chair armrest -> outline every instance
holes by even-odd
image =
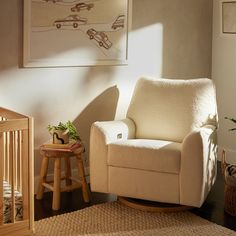
[[[99,129],[99,130],[104,136],[104,140],[106,144],[119,140],[131,139],[135,137],[135,126],[134,122],[130,119],[127,118],[123,120],[114,121],[110,121],[96,122],[92,125],[92,129]]]
[[[183,141],[181,155],[180,183],[180,203],[184,205],[199,207],[201,206],[208,194],[211,188],[215,181],[217,172],[217,158],[216,129],[213,125],[208,125],[194,131],[187,135]]]
[[[91,190],[99,192],[108,192],[108,168],[107,164],[108,152],[108,144],[117,140],[123,140],[135,137],[135,125],[132,120],[127,118],[123,120],[117,121],[112,121],[96,122],[92,124],[90,135],[90,151],[89,155],[90,167],[90,176]]]

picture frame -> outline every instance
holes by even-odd
[[[63,0],[24,0],[23,37],[23,67],[57,67],[80,66],[115,65],[128,65],[128,33],[131,28],[132,0]]]
[[[231,1],[227,0],[229,1],[221,1],[221,11],[222,17],[221,15],[222,23],[221,21],[222,27],[222,33],[225,34],[236,34],[236,1]]]

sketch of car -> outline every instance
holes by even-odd
[[[112,25],[112,29],[116,30],[114,29],[118,28],[123,28],[124,27],[125,15],[119,15],[116,19]]]
[[[105,49],[109,49],[112,45],[112,44],[109,40],[107,35],[102,31],[96,31],[96,30],[92,28],[87,31],[87,35],[88,35],[91,41],[93,39],[97,41],[100,47],[104,47]]]
[[[78,12],[82,10],[89,10],[94,7],[94,4],[92,3],[85,3],[81,2],[83,3],[79,3],[75,5],[75,6],[71,8],[72,13],[73,12],[77,11]]]
[[[67,17],[63,19],[59,19],[55,21],[54,20],[54,24],[58,29],[62,27],[60,26],[74,26],[72,27],[76,28],[80,25],[83,25],[87,23],[87,19],[79,16],[77,15],[71,15],[67,16]]]

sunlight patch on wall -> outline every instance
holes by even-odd
[[[155,23],[157,24],[150,25],[131,32],[129,36],[131,43],[129,44],[130,48],[129,53],[129,64],[131,68],[135,67],[138,71],[138,74],[142,74],[146,72],[151,72],[157,76],[162,75],[162,67],[163,45],[163,25],[160,23]]]
[[[118,85],[120,93],[120,97],[117,110],[116,117],[117,118],[123,117],[126,113],[127,104],[128,105],[132,95],[134,87],[134,83],[142,76],[160,77],[162,73],[163,61],[163,25],[160,23],[155,23],[157,24],[150,25],[131,32],[129,34],[128,62],[128,67],[118,68],[114,71],[114,78]]]

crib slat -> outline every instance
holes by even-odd
[[[23,207],[23,220],[28,219],[29,219],[29,185],[29,161],[28,163],[29,154],[28,150],[29,146],[28,141],[29,141],[28,130],[23,130],[22,133],[22,177],[23,175],[22,182],[22,189]]]
[[[11,166],[12,172],[11,171],[12,176],[11,193],[12,204],[11,215],[11,222],[14,223],[15,223],[15,214],[16,216],[15,211],[15,174],[16,170],[15,161],[16,156],[15,143],[15,133],[13,132],[11,132],[11,136],[12,150],[12,154],[11,158],[12,162]]]
[[[17,150],[18,164],[18,170],[17,174],[18,173],[17,177],[18,181],[18,191],[21,192],[22,192],[22,177],[23,179],[22,172],[22,131],[18,131],[18,141],[17,146],[18,146]]]
[[[12,184],[13,168],[12,169],[13,165],[13,133],[11,132],[9,132],[9,180],[8,182],[11,186]]]
[[[2,169],[3,167],[3,173],[2,177],[3,175],[3,180],[6,180],[6,133],[4,132],[3,131],[2,136],[3,139],[1,145],[2,145],[1,147],[3,148],[1,148],[3,156],[3,161],[2,159],[3,164]]]
[[[14,131],[14,150],[15,166],[15,190],[19,191],[19,183],[18,179],[19,181],[18,175],[19,175],[18,171],[19,172],[18,168],[19,164],[18,151],[18,139],[19,131]]]
[[[10,198],[11,206],[11,222],[13,222],[14,218],[13,212],[14,206],[14,196],[13,179],[13,173],[14,175],[13,170],[13,132],[9,132],[9,180],[8,182],[11,188],[11,194]]]
[[[19,143],[19,131],[15,131],[15,148],[16,154],[14,155],[16,155],[15,159],[16,165],[16,171],[15,178],[16,190],[18,191],[20,190],[19,185],[20,185],[19,180],[20,180],[19,173],[19,152],[18,150],[19,146],[18,141]]]
[[[16,131],[16,181],[17,191],[21,192],[21,168],[20,153],[21,155],[20,150],[20,131]]]
[[[3,223],[3,206],[4,202],[3,201],[3,177],[4,161],[4,137],[3,133],[0,133],[0,225],[4,224]]]
[[[5,169],[5,182],[6,180],[9,184],[9,132],[6,132],[5,135],[6,139],[5,146],[6,153],[5,158],[5,167],[4,165]]]

